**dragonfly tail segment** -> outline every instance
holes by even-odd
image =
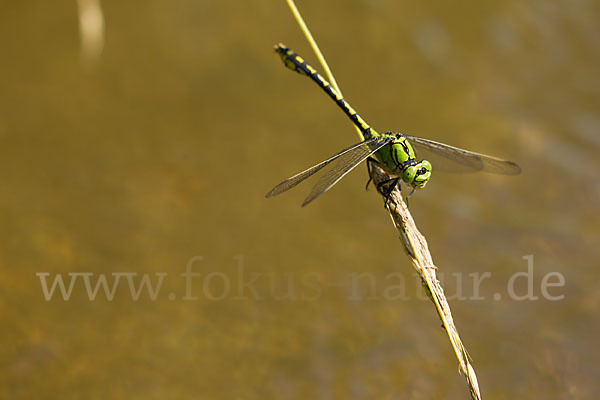
[[[363,120],[343,97],[333,88],[331,84],[308,63],[303,58],[283,44],[281,43],[275,46],[275,50],[281,57],[286,67],[301,74],[309,77],[330,96],[351,120],[354,125],[358,127],[363,135],[364,139],[369,139],[380,135]]]

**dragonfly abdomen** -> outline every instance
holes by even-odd
[[[351,120],[355,126],[359,128],[363,135],[364,139],[369,139],[380,135],[375,131],[363,120],[343,97],[334,89],[330,83],[299,55],[281,43],[275,46],[275,50],[281,57],[286,67],[299,73],[310,77],[314,81],[329,95]]]

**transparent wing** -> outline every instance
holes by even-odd
[[[393,140],[391,137],[380,137],[376,140],[368,143],[363,142],[363,145],[356,148],[342,155],[332,168],[324,173],[320,178],[302,204],[303,207],[327,191],[332,187],[348,173],[372,154]]]
[[[406,135],[406,137],[413,147],[419,159],[425,159],[431,162],[434,170],[439,170],[451,172],[470,172],[483,171],[491,173],[507,175],[516,175],[520,173],[521,169],[516,163],[498,158],[465,150],[445,144],[422,138]]]
[[[303,205],[307,204],[323,193],[336,183],[347,173],[366,158],[389,142],[390,138],[375,137],[349,147],[334,155],[328,159],[305,170],[285,180],[273,188],[266,196],[268,198],[278,195],[294,187],[326,166],[337,159],[339,159],[334,168],[321,178],[317,183]],[[325,177],[334,178],[332,182],[327,185],[321,184]],[[323,189],[315,190],[322,185]]]

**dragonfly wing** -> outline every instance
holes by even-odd
[[[372,154],[380,149],[391,141],[392,137],[378,137],[373,140],[362,142],[360,146],[356,147],[340,156],[335,165],[323,175],[315,185],[303,203],[303,207],[320,196],[332,187],[348,173]]]
[[[520,173],[521,169],[516,163],[491,156],[473,152],[423,138],[405,135],[413,147],[419,159],[426,159],[432,163],[434,170],[439,170],[451,172],[471,172],[482,171],[499,174],[508,175],[516,175]]]
[[[268,198],[278,195],[286,191],[291,189],[323,168],[335,160],[348,154],[352,154],[355,152],[362,152],[364,148],[369,148],[382,138],[375,137],[349,147],[341,151],[329,158],[285,180],[273,188],[266,196]]]

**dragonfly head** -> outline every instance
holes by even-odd
[[[414,165],[407,167],[404,171],[402,175],[402,180],[407,183],[411,185],[416,189],[420,189],[424,187],[430,179],[432,167],[430,162],[426,160],[422,160],[422,161]]]

